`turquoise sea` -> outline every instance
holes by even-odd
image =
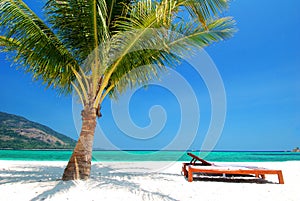
[[[289,161],[296,160],[300,161],[300,153],[288,152],[261,152],[247,151],[239,152],[223,151],[203,152],[193,151],[192,153],[201,157],[208,161],[229,162],[261,162],[284,161]],[[190,157],[186,153],[185,151],[93,151],[93,161],[161,161],[189,161]],[[32,161],[67,161],[71,155],[72,151],[70,150],[0,150],[0,160],[9,160]]]

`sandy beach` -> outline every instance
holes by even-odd
[[[158,162],[128,162],[124,163],[114,162],[99,162],[93,163],[91,179],[87,181],[61,181],[60,178],[67,162],[40,162],[36,161],[32,162],[16,161],[0,161],[0,189],[1,195],[0,200],[19,201],[30,200],[34,201],[39,200],[83,200],[87,201],[98,200],[133,200],[137,201],[142,200],[182,200],[186,201],[191,200],[200,200],[211,201],[228,200],[232,201],[236,200],[263,201],[269,200],[288,201],[300,201],[299,185],[300,177],[300,161],[277,162],[233,163],[229,163],[236,165],[245,165],[258,166],[273,169],[282,169],[285,183],[284,185],[274,184],[278,182],[276,175],[267,175],[266,180],[258,182],[254,179],[246,180],[217,180],[196,181],[189,183],[181,174],[181,163],[177,162],[172,164],[162,164]],[[150,173],[149,168],[162,167],[161,169]]]

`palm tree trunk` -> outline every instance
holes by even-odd
[[[75,180],[80,179],[84,180],[89,179],[90,175],[91,168],[92,152],[93,143],[94,139],[94,135],[96,124],[96,109],[89,107],[85,107],[81,114],[82,116],[82,127],[79,139],[75,147],[67,166],[64,171],[62,178],[62,180]]]

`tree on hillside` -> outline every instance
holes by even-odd
[[[62,177],[63,180],[88,179],[90,175],[93,143],[97,116],[101,117],[101,105],[105,97],[116,98],[128,88],[146,84],[151,80],[158,77],[161,72],[166,70],[164,66],[174,66],[180,62],[180,58],[195,47],[200,48],[231,37],[234,31],[234,21],[229,17],[218,17],[228,6],[227,0],[105,0],[48,0],[44,8],[46,18],[45,22],[36,14],[21,0],[0,0],[0,51],[8,53],[13,62],[32,74],[35,79],[43,80],[46,85],[57,89],[59,93],[69,94],[74,89],[83,105],[82,116],[82,127],[79,139]]]

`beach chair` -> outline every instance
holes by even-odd
[[[276,174],[278,178],[279,182],[279,184],[284,184],[284,182],[283,175],[281,170],[274,170],[257,167],[249,166],[224,166],[211,163],[191,153],[186,153],[193,158],[192,159],[189,163],[183,163],[182,167],[182,171],[183,175],[187,178],[188,182],[192,182],[194,178],[193,179],[194,174],[200,174],[213,177],[216,176],[222,176],[224,177],[229,175],[230,177],[241,176],[249,176],[253,177],[254,176],[257,178],[265,179],[265,175],[270,174]]]

